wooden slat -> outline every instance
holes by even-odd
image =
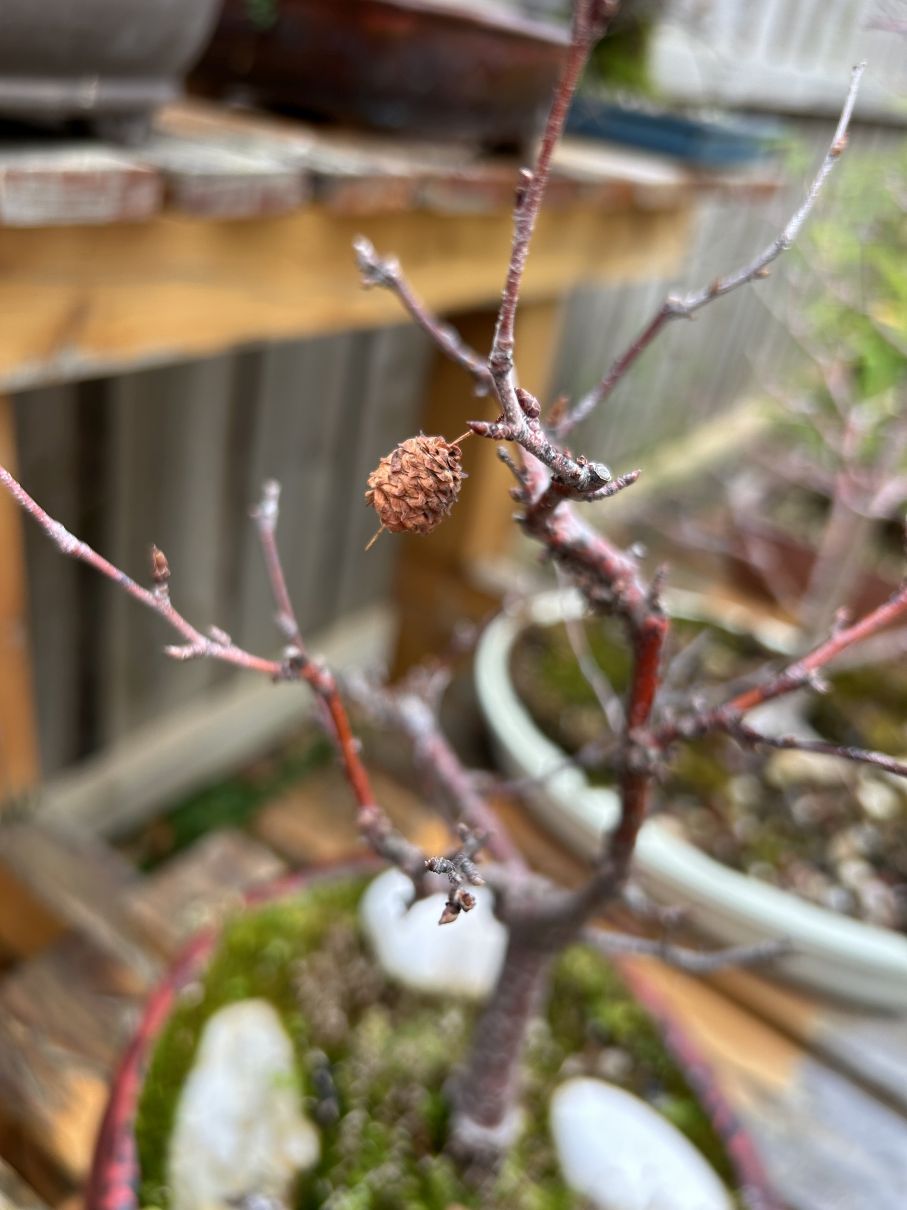
[[[0,496],[0,660],[3,672],[0,682],[0,812],[6,802],[34,785],[38,775],[38,749],[32,675],[27,627],[27,598],[22,513],[4,491]],[[0,394],[0,463],[15,473],[17,465],[13,405],[9,398]]]
[[[130,895],[127,910],[129,918],[142,932],[148,944],[163,956],[172,958],[193,933],[216,922],[242,906],[244,891],[273,880],[286,872],[286,866],[275,854],[244,833],[234,830],[222,830],[206,836],[184,853],[176,857]]]
[[[0,145],[0,224],[9,227],[37,228],[57,225],[125,223],[146,219],[160,210],[163,192],[159,173],[140,163],[134,156],[89,144],[82,145],[69,143],[57,147],[25,148]]]
[[[332,507],[346,483],[336,472],[346,436],[344,402],[352,364],[356,357],[356,337],[337,335],[270,347],[255,355],[255,370],[236,402],[242,421],[239,431],[243,499],[235,522],[239,562],[235,571],[237,611],[230,623],[239,641],[254,651],[278,651],[283,641],[275,625],[273,600],[256,535],[248,517],[248,507],[259,500],[264,480],[275,479],[281,483],[280,521],[277,535],[290,595],[305,635],[310,635],[330,617],[330,585],[335,578],[342,533]]]
[[[20,955],[30,954],[73,927],[115,953],[130,953],[132,944],[122,926],[120,906],[122,898],[135,881],[134,869],[107,846],[85,834],[60,824],[53,828],[31,822],[9,823],[0,826],[0,937],[7,948]]]
[[[62,559],[59,551],[35,525],[26,522],[24,530],[29,594],[28,613],[32,647],[42,776],[49,776],[79,756],[83,713],[80,698],[80,666],[84,645],[83,615],[85,574],[74,561]],[[83,532],[80,499],[82,488],[78,433],[80,412],[76,386],[55,386],[21,394],[14,399],[20,473],[23,484],[48,512],[74,532]]]
[[[223,572],[227,545],[236,540],[223,526],[228,487],[233,363],[229,356],[127,376],[109,385],[110,479],[105,502],[107,536],[101,549],[140,582],[149,582],[149,551],[153,542],[166,553],[171,569],[171,594],[181,611],[201,629],[213,624],[228,625]],[[108,743],[175,705],[184,703],[219,679],[220,671],[211,661],[175,662],[161,656],[161,648],[175,638],[165,625],[114,586],[103,585],[105,620],[101,633],[106,648],[101,655],[105,678],[101,732]]]
[[[0,1157],[0,1210],[46,1210],[46,1206],[9,1165]]]
[[[362,218],[336,215],[314,206],[289,215],[244,223],[241,240],[234,225],[171,215],[135,227],[117,226],[10,231],[0,229],[0,309],[4,316],[4,339],[0,355],[0,385],[24,387],[64,375],[73,379],[162,360],[173,361],[216,351],[241,341],[284,338],[400,322],[399,305],[385,290],[362,291],[351,257],[352,240],[364,226]],[[587,205],[541,215],[522,291],[525,302],[553,297],[578,281],[639,279],[669,270],[681,256],[688,229],[689,205],[685,202],[670,209],[612,211]],[[364,225],[378,249],[399,255],[416,289],[435,311],[450,312],[497,300],[511,241],[511,217],[509,211],[446,217],[424,212],[376,215]]]
[[[107,1084],[119,1054],[136,1025],[141,1002],[150,990],[147,957],[139,970],[84,937],[69,935],[25,964],[0,983],[0,1138],[8,1139],[5,1148],[15,1145],[16,1164],[41,1194],[54,1201],[83,1184],[88,1171],[96,1133],[107,1095]]]

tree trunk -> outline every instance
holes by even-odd
[[[563,946],[563,936],[548,945],[544,936],[518,927],[512,930],[498,983],[476,1024],[470,1055],[453,1080],[451,1090],[453,1117],[451,1149],[469,1177],[478,1178],[493,1170],[516,1137],[520,1126],[521,1071],[529,1024],[543,1007],[550,965],[555,952]]]

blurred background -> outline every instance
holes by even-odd
[[[369,213],[435,211],[461,242],[475,213],[508,209],[496,172],[532,136],[561,53],[557,28],[567,6],[557,3],[428,5],[407,36],[413,58],[428,62],[444,37],[447,60],[472,54],[472,68],[404,74],[390,70],[374,49],[387,32],[365,3],[343,6],[274,0],[195,1],[175,38],[172,3],[142,5],[142,17],[96,2],[57,6],[67,36],[49,43],[22,6],[6,5],[0,56],[4,257],[22,276],[9,297],[42,307],[48,282],[70,275],[68,302],[55,320],[7,336],[5,419],[24,481],[70,527],[138,576],[150,540],[168,552],[178,598],[190,618],[223,626],[242,643],[266,650],[276,642],[246,510],[268,475],[285,483],[281,537],[303,626],[312,635],[367,608],[404,606],[417,630],[426,612],[459,613],[465,601],[407,579],[407,542],[386,538],[364,557],[371,523],[359,496],[367,472],[397,440],[436,417],[459,430],[471,408],[467,382],[439,386],[433,351],[412,325],[336,313],[328,322],[284,315],[268,327],[270,265],[256,281],[255,240],[275,228],[274,213],[321,205],[329,190],[361,188],[333,209],[340,243],[351,223],[369,232]],[[611,210],[684,210],[682,244],[672,262],[604,273],[565,270],[545,298],[544,345],[531,369],[536,390],[575,395],[591,384],[671,289],[692,288],[741,263],[778,232],[822,153],[856,58],[870,60],[846,166],[823,197],[818,224],[846,224],[884,189],[903,195],[904,9],[867,0],[755,5],[729,0],[627,3],[616,34],[603,44],[572,117],[563,173],[633,183]],[[84,569],[64,562],[32,526],[24,526],[25,572],[7,592],[6,644],[28,644],[27,669],[4,711],[0,764],[10,794],[65,771],[180,711],[225,691],[232,674],[213,665],[177,666],[152,655],[163,638],[156,623]],[[787,395],[813,349],[793,321],[821,284],[822,268],[805,251],[781,263],[770,280],[720,303],[694,323],[670,330],[575,440],[578,447],[619,467],[653,465],[683,442],[671,474],[681,475],[698,433],[707,448],[756,397]],[[141,298],[143,205],[148,223],[209,225],[208,269],[217,263],[214,238],[246,249],[245,306],[261,291],[260,317],[218,327],[208,308],[235,306],[227,291],[204,302],[207,355],[188,357],[127,334],[130,327],[154,329],[163,295],[132,316],[115,308]],[[462,561],[496,563],[511,550],[504,500],[495,502],[458,553],[444,539],[426,541],[415,560],[463,583]],[[126,266],[135,251],[135,277],[110,291],[96,349],[80,350],[80,335],[97,320],[87,276],[97,255]],[[32,254],[41,232],[69,233],[65,263]],[[488,301],[457,310],[478,340]],[[313,273],[355,276],[343,250]],[[457,42],[429,10],[461,10]],[[402,644],[405,663],[438,636],[426,632]],[[423,182],[430,168],[436,188],[405,197],[406,178]],[[192,101],[173,105],[180,75],[188,71]],[[118,239],[91,249],[98,227],[117,228]],[[310,289],[304,257],[298,257],[295,291]],[[34,711],[33,737],[23,734],[22,710]],[[16,578],[15,559],[6,558],[2,575]],[[99,64],[97,29],[108,30]]]
[[[385,666],[394,675],[464,642],[464,629],[548,581],[511,521],[510,481],[490,442],[465,443],[466,488],[450,520],[426,538],[386,534],[366,553],[376,522],[362,500],[368,474],[396,443],[420,430],[453,439],[488,408],[464,370],[445,361],[387,291],[361,289],[350,246],[358,233],[400,260],[417,294],[482,353],[488,348],[509,251],[515,174],[531,155],[568,45],[566,0],[2,0],[0,17],[0,459],[50,513],[139,581],[149,581],[151,543],[167,552],[174,604],[200,629],[214,624],[262,655],[281,648],[250,511],[268,478],[283,484],[279,540],[304,636],[339,667]],[[856,61],[868,60],[847,150],[794,250],[761,280],[667,330],[573,438],[576,450],[644,477],[597,514],[614,537],[671,564],[671,580],[824,635],[840,606],[871,607],[902,577],[907,470],[907,2],[885,0],[625,0],[618,24],[597,50],[569,118],[527,271],[516,336],[520,380],[550,407],[590,390],[671,293],[697,289],[748,261],[783,230],[826,152]],[[293,866],[345,855],[357,839],[306,695],[204,662],[176,663],[160,654],[171,634],[112,584],[62,555],[4,495],[0,516],[0,1207],[8,1157],[50,1204],[76,1208],[107,1080],[154,966],[121,941],[137,928],[159,959],[171,955],[196,907]],[[671,985],[691,1022],[703,1021],[791,1206],[804,1210],[893,1205],[904,1153],[904,1031],[745,980],[721,992]],[[437,849],[446,843],[413,791],[410,754],[387,750],[378,789],[395,819]],[[448,694],[445,723],[470,759],[489,754],[466,673]],[[501,804],[542,869],[575,878],[578,864],[508,799]],[[46,1090],[72,1086],[73,1101],[52,1106]],[[216,826],[210,847],[172,858]]]

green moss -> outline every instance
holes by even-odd
[[[578,1204],[561,1180],[547,1126],[547,1104],[554,1086],[567,1070],[597,1075],[605,1053],[626,1052],[627,1069],[615,1080],[653,1103],[702,1149],[727,1181],[731,1176],[723,1146],[649,1019],[602,958],[579,946],[566,951],[554,970],[548,1014],[532,1033],[527,1065],[527,1123],[522,1137],[490,1189],[467,1188],[442,1150],[449,1124],[443,1084],[468,1045],[476,1009],[395,988],[375,969],[363,947],[355,917],[361,884],[329,882],[314,887],[303,896],[260,908],[237,917],[228,927],[199,989],[178,1003],[152,1057],[139,1108],[137,1131],[143,1205],[167,1208],[166,1155],[179,1091],[191,1066],[204,1023],[226,1003],[254,995],[269,1000],[280,1014],[294,1044],[299,1086],[307,1111],[322,1127],[322,1155],[317,1169],[306,1177],[297,1199],[298,1210],[445,1210],[455,1204],[487,1210],[565,1210]]]

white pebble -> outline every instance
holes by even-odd
[[[250,999],[229,1005],[211,1016],[203,1029],[195,1062],[182,1089],[169,1148],[168,1175],[173,1210],[233,1210],[243,1198],[253,1195],[286,1199],[299,1173],[314,1166],[321,1150],[318,1130],[302,1115],[292,1044],[274,1008],[262,999]]]
[[[507,941],[507,930],[492,914],[492,894],[482,887],[477,893],[477,904],[471,912],[462,914],[452,923],[442,926],[438,924],[446,899],[445,893],[431,895],[407,908],[412,898],[412,884],[399,870],[389,869],[377,877],[367,889],[360,902],[360,918],[378,962],[388,976],[415,990],[478,999],[486,997],[494,986],[503,962]]]
[[[561,1085],[552,1096],[550,1122],[563,1176],[568,1186],[600,1210],[732,1210],[729,1194],[708,1162],[681,1132],[640,1098],[613,1085],[590,1078],[574,1078]]]

